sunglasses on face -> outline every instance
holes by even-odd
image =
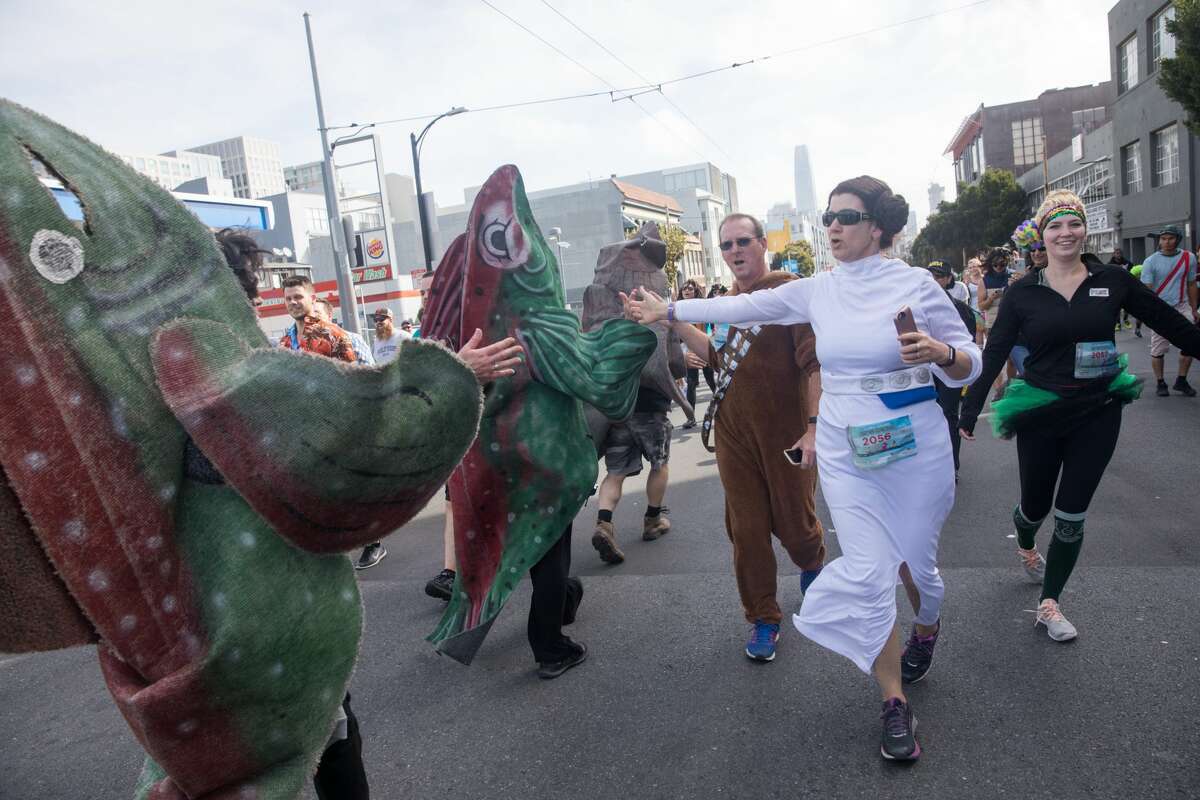
[[[835,220],[843,226],[855,225],[865,220],[870,220],[874,219],[872,215],[852,209],[845,209],[835,212],[827,210],[822,217],[822,222],[825,227],[830,227]]]
[[[750,243],[754,241],[754,238],[750,237],[739,237],[733,240],[727,240],[720,243],[720,249],[723,251],[727,251],[731,250],[736,242],[737,246],[743,248],[748,247]]]

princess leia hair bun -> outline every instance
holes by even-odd
[[[834,188],[829,197],[839,194],[853,194],[861,200],[866,211],[882,231],[880,242],[881,247],[888,247],[892,244],[894,236],[904,228],[908,221],[909,206],[903,196],[894,193],[886,183],[874,177],[864,175],[843,181]]]

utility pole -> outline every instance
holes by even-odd
[[[347,331],[361,333],[358,317],[357,304],[353,289],[353,281],[349,266],[347,243],[343,239],[343,234],[335,185],[334,167],[325,119],[317,70],[309,13],[303,13],[309,52],[323,158],[323,180],[329,233],[343,324]]]

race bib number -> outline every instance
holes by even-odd
[[[1074,377],[1078,379],[1091,379],[1115,375],[1121,370],[1117,348],[1114,342],[1079,342],[1076,349]]]
[[[917,454],[917,446],[910,416],[906,415],[891,420],[859,426],[849,426],[847,432],[853,455],[854,465],[862,469],[876,469]]]

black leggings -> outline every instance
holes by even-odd
[[[1021,500],[1016,520],[1021,547],[1032,548],[1034,535],[1042,520],[1054,509],[1054,531],[1048,551],[1042,598],[1057,600],[1073,569],[1082,545],[1085,514],[1115,449],[1120,430],[1122,403],[1112,401],[1066,429],[1043,428],[1017,433],[1017,442],[1021,487]]]
[[[1085,513],[1114,451],[1120,431],[1122,404],[1114,400],[1092,413],[1075,425],[1065,430],[1043,428],[1018,433],[1016,437],[1019,462],[1022,511],[1029,520],[1042,520],[1052,510],[1074,515]]]

